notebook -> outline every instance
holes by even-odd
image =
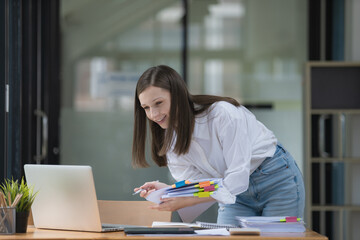
[[[152,225],[152,227],[156,228],[157,227],[187,227],[203,229],[213,229],[224,228],[228,229],[232,228],[236,228],[237,226],[229,224],[223,224],[204,222],[197,221],[194,223],[174,222],[166,222],[154,221]]]
[[[46,165],[26,164],[24,167],[26,180],[29,185],[34,187],[34,191],[38,193],[31,208],[35,227],[39,228],[69,230],[98,232],[119,231],[130,225],[106,224],[101,224],[92,170],[90,166],[51,165]]]
[[[124,234],[195,234],[194,229],[186,227],[176,228],[178,227],[170,228],[156,228],[148,227],[144,227],[142,228],[125,228],[124,232],[126,233]]]

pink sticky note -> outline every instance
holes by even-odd
[[[297,222],[297,217],[293,216],[295,217],[286,217],[285,220],[286,218],[286,222]]]
[[[209,185],[211,186],[204,187],[204,192],[214,191],[215,190],[215,186],[213,185]]]

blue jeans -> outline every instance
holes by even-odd
[[[291,155],[283,148],[281,144],[278,144],[276,151],[273,157],[266,158],[263,162],[250,176],[248,190],[236,196],[236,202],[233,204],[219,204],[218,216],[217,223],[238,225],[235,216],[294,216],[303,217],[305,202],[305,192],[303,178],[301,173],[296,163]]]

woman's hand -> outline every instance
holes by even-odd
[[[161,182],[155,181],[152,182],[147,182],[138,188],[135,188],[134,191],[135,192],[141,189],[144,189],[140,192],[140,196],[145,198],[152,192],[159,189],[164,188],[170,186],[166,184]]]
[[[214,199],[210,197],[206,198],[190,197],[176,197],[172,198],[169,198],[161,199],[162,201],[163,202],[157,205],[151,206],[152,209],[156,209],[160,211],[175,211],[182,208],[194,205],[205,202],[214,201],[216,201]]]

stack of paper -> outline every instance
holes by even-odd
[[[291,217],[270,217],[260,216],[258,217],[236,217],[239,223],[240,228],[241,227],[248,228],[259,228],[261,232],[305,232],[306,230],[305,225],[302,219],[301,218]]]
[[[186,180],[181,181],[174,184],[169,188],[165,190],[164,194],[161,196],[162,198],[183,197],[190,197],[194,196],[201,197],[208,197],[213,194],[213,192],[217,190],[219,186],[218,185],[218,181],[215,179],[211,179],[213,180],[209,180],[200,182],[193,182]]]
[[[149,201],[159,204],[162,202],[162,198],[195,196],[200,197],[210,197],[214,192],[223,187],[222,184],[221,179],[217,178],[212,178],[210,179],[203,179],[195,181],[190,180],[186,180],[178,182],[169,187],[160,189],[150,193],[146,198]],[[178,210],[179,214],[183,222],[191,222],[202,213],[215,203],[215,201],[210,201],[212,202],[207,202],[198,204],[193,206],[186,207]]]

